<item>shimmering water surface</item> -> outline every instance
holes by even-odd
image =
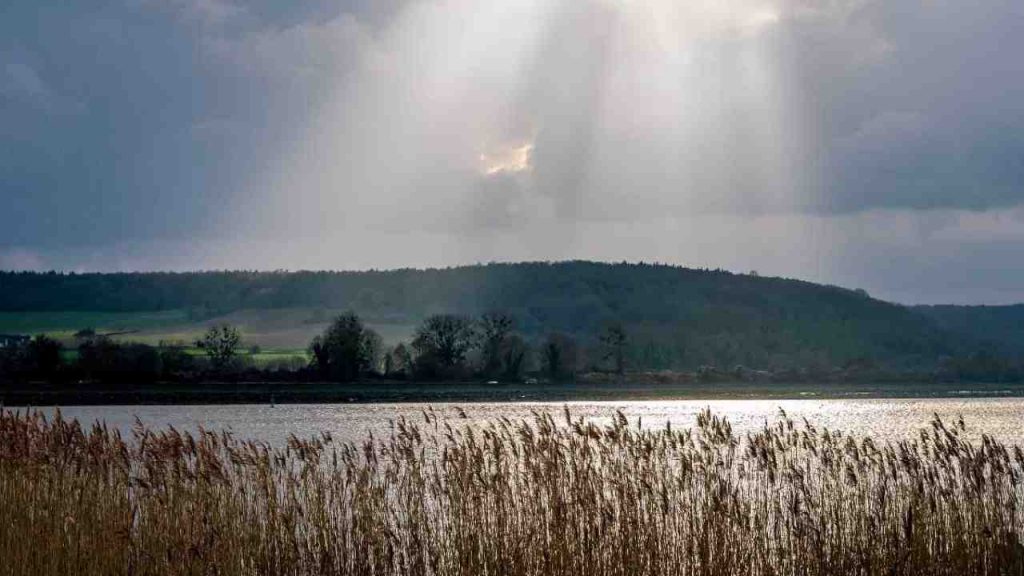
[[[664,427],[668,421],[675,428],[693,427],[699,410],[709,407],[716,413],[728,417],[736,431],[741,433],[759,428],[777,417],[780,409],[796,419],[806,418],[815,426],[855,433],[869,433],[877,439],[896,440],[909,437],[927,426],[935,413],[949,422],[962,416],[973,437],[985,433],[1004,441],[1024,445],[1024,398],[915,399],[751,400],[609,401],[605,402],[586,401],[562,403],[480,403],[459,405],[446,403],[269,405],[145,406],[84,406],[63,408],[63,415],[88,423],[101,419],[109,425],[129,432],[136,417],[148,426],[160,428],[170,425],[180,430],[196,430],[201,426],[212,430],[231,429],[238,437],[264,440],[279,445],[291,435],[306,437],[328,432],[337,440],[358,442],[372,433],[378,438],[391,432],[390,421],[400,417],[422,422],[423,411],[431,408],[446,417],[459,420],[463,411],[472,421],[487,422],[501,417],[530,418],[533,411],[553,411],[561,419],[563,406],[568,406],[572,413],[599,422],[608,421],[620,410],[634,423],[646,427]]]

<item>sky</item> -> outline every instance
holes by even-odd
[[[874,296],[904,303],[1024,303],[1024,30],[1024,4],[1017,0],[461,0],[99,0],[71,3],[6,0],[0,8],[0,269],[91,271],[229,269],[354,269],[443,266],[494,261],[582,259],[657,262],[783,276],[864,289]]]

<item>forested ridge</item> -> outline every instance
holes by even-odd
[[[177,273],[0,273],[0,311],[93,311],[134,312],[186,309],[203,316],[245,309],[308,307],[331,309],[350,309],[367,318],[417,322],[434,313],[475,315],[499,309],[515,318],[517,330],[534,339],[550,333],[566,333],[587,344],[611,323],[621,323],[628,332],[631,365],[650,369],[740,365],[771,368],[799,366],[839,366],[857,361],[918,368],[933,365],[951,356],[975,353],[981,345],[984,328],[972,328],[970,314],[947,314],[940,310],[911,308],[874,299],[859,291],[795,280],[662,265],[577,262],[492,264],[439,269],[350,272],[258,272],[236,271]],[[1021,346],[1002,343],[1001,353],[1016,354]]]
[[[1024,303],[1014,305],[994,306],[978,305],[972,306],[952,305],[914,306],[913,310],[929,318],[942,329],[964,336],[975,341],[996,353],[1007,355],[1018,355],[1024,352]]]

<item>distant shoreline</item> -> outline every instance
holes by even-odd
[[[218,404],[323,403],[538,402],[750,399],[847,399],[1024,397],[1024,383],[907,383],[758,383],[742,382],[657,384],[626,381],[622,383],[506,384],[493,385],[465,382],[446,382],[278,383],[259,382],[126,385],[90,385],[86,388],[48,384],[0,384],[0,406],[24,406]]]

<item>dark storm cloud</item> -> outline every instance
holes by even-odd
[[[1024,247],[1018,228],[1024,198],[1024,8],[1019,1],[887,0],[493,0],[305,0],[300,2],[209,0],[106,0],[75,4],[8,0],[0,15],[0,268],[331,267],[448,264],[471,260],[572,257],[649,259],[779,273],[862,286],[876,293],[911,300],[1024,297],[1024,271],[995,271],[997,258]],[[978,275],[976,288],[939,289],[934,267],[919,260]]]
[[[847,211],[873,207],[937,208],[953,207],[976,210],[1024,203],[1024,58],[1024,9],[1019,2],[996,0],[969,4],[958,2],[880,2],[867,5],[858,16],[884,43],[881,54],[863,66],[852,68],[842,66],[851,56],[811,50],[814,44],[827,48],[827,38],[803,36],[804,41],[791,47],[804,69],[823,81],[797,75],[798,81],[821,90],[813,98],[821,129],[821,141],[825,158],[815,209]],[[829,70],[847,72],[828,76]]]
[[[59,4],[16,2],[6,5],[0,17],[0,75],[4,75],[0,112],[0,159],[0,180],[6,205],[0,223],[0,243],[61,245],[91,239],[102,241],[170,232],[181,227],[172,221],[192,222],[202,213],[194,207],[217,192],[200,185],[217,179],[204,173],[210,168],[203,149],[191,140],[190,125],[199,115],[198,102],[207,86],[196,70],[198,59],[192,38],[173,23],[120,3]]]
[[[240,43],[254,33],[319,19],[333,19],[347,8],[343,2],[278,3],[274,2],[235,3],[224,0],[113,0],[83,3],[48,3],[14,0],[0,8],[0,191],[6,208],[0,213],[0,246],[44,246],[52,248],[79,243],[98,244],[187,235],[217,227],[259,174],[259,168],[274,154],[273,143],[290,137],[316,95],[315,86],[288,84],[265,72],[239,68],[211,47]],[[359,1],[349,8],[383,25],[389,12]]]

